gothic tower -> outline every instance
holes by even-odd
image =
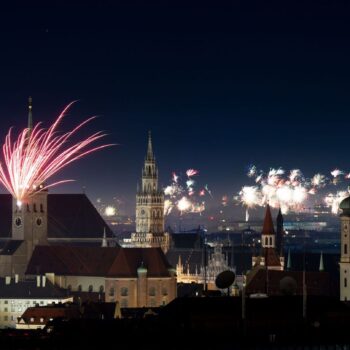
[[[26,262],[28,262],[36,245],[43,245],[47,244],[47,190],[40,190],[44,186],[41,184],[37,184],[39,190],[21,203],[15,198],[12,199],[12,240],[23,241],[25,248],[23,252],[25,255]],[[30,137],[32,130],[32,99],[29,97],[28,131],[28,138]]]
[[[275,232],[271,212],[270,207],[267,203],[261,238],[261,252],[260,256],[252,258],[252,266],[263,266],[270,270],[284,270],[284,257],[280,257],[278,252],[276,248],[276,236]]]
[[[350,196],[341,202],[339,207],[342,211],[342,214],[340,215],[341,225],[341,239],[340,266],[340,300],[345,301],[350,301],[350,239]]]
[[[142,171],[142,180],[141,189],[137,191],[136,200],[136,233],[132,234],[132,243],[134,246],[153,247],[162,247],[163,251],[168,251],[169,241],[169,235],[164,232],[164,195],[162,191],[158,189],[158,171],[153,151],[151,133],[149,132],[147,153]]]

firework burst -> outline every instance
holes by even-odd
[[[35,193],[56,185],[74,180],[63,180],[46,185],[47,180],[69,164],[95,151],[111,146],[111,144],[98,146],[91,146],[106,135],[100,132],[95,133],[88,137],[67,147],[67,144],[76,133],[85,125],[91,121],[94,117],[88,119],[78,125],[70,131],[59,135],[58,128],[67,111],[72,104],[71,102],[63,111],[52,125],[47,129],[42,128],[39,122],[32,130],[27,128],[20,132],[17,139],[13,140],[11,128],[6,136],[2,149],[3,151],[3,161],[0,165],[0,181],[7,190],[16,198],[19,205]]]

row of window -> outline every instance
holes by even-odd
[[[88,292],[94,292],[94,290],[93,285],[89,285],[88,288]],[[99,293],[103,293],[104,291],[104,287],[105,286],[101,285],[98,290]],[[77,291],[82,292],[83,290],[83,289],[82,285],[78,285]],[[72,291],[72,285],[68,285],[67,288],[68,291]]]
[[[127,296],[129,295],[129,291],[128,288],[124,287],[123,286],[120,290],[120,295],[123,296]],[[156,296],[156,288],[154,287],[150,287],[149,290],[149,296]],[[115,288],[113,287],[112,286],[109,290],[109,296],[114,296],[115,294]],[[168,292],[166,288],[162,288],[162,294],[163,296],[167,296],[168,294]]]

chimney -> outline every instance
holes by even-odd
[[[42,276],[42,287],[45,287],[46,285],[46,276]]]
[[[5,279],[5,283],[6,285],[10,285],[11,281],[11,277],[10,276],[6,276]]]
[[[36,276],[37,282],[37,287],[40,287],[40,284],[41,276],[39,275]]]
[[[17,274],[15,274],[15,283],[17,284],[19,281],[19,275]]]

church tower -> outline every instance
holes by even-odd
[[[136,197],[136,233],[132,234],[132,242],[133,246],[148,247],[161,247],[166,252],[169,247],[169,235],[164,232],[164,194],[158,187],[158,170],[153,152],[151,132],[149,132],[147,153],[142,171],[142,178],[141,189],[138,190]]]
[[[43,186],[42,184],[38,184],[38,191],[33,194],[28,198],[23,201],[23,203],[19,203],[16,198],[12,198],[12,240],[23,241],[23,254],[21,260],[26,263],[30,260],[32,253],[36,245],[47,245],[47,190],[40,190]],[[28,138],[30,137],[32,130],[32,100],[30,96],[29,101],[28,126]],[[19,266],[16,270],[22,270]]]
[[[252,259],[252,263],[253,267],[258,266],[263,266],[269,270],[284,270],[284,257],[280,257],[276,245],[276,236],[273,223],[271,212],[269,204],[267,204],[261,237],[261,252],[260,256],[254,257]]]
[[[341,202],[339,207],[342,211],[340,216],[341,224],[341,239],[340,266],[340,301],[350,301],[350,196]]]

